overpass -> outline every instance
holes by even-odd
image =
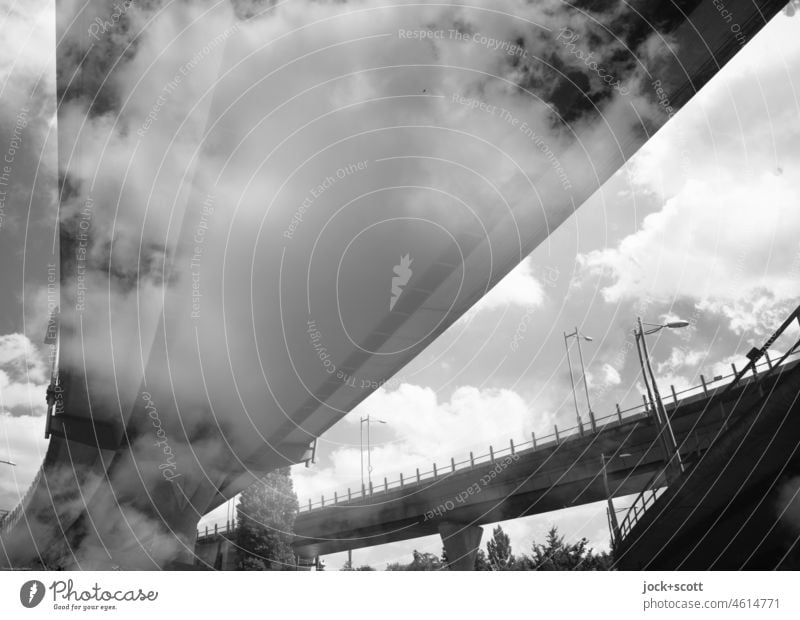
[[[422,202],[419,178],[428,179],[443,139],[431,138],[432,125],[442,118],[439,99],[419,96],[441,77],[435,48],[414,47],[415,64],[393,65],[405,41],[352,50],[385,34],[386,23],[414,23],[413,6],[377,7],[372,14],[397,10],[390,18],[361,20],[359,39],[305,49],[338,30],[307,23],[316,34],[286,50],[284,41],[232,36],[243,25],[225,3],[211,3],[201,19],[187,14],[182,3],[131,4],[139,19],[111,18],[107,1],[57,5],[58,174],[60,211],[61,303],[58,366],[53,376],[44,435],[50,440],[41,468],[17,507],[0,520],[0,567],[157,568],[191,564],[197,521],[269,470],[311,458],[310,444],[430,344],[565,220],[715,74],[785,3],[779,0],[728,0],[741,30],[733,34],[711,0],[648,4],[598,22],[625,50],[613,58],[618,80],[645,87],[631,99],[590,85],[596,74],[543,62],[546,79],[512,85],[533,111],[546,107],[548,116],[530,120],[542,136],[554,132],[551,152],[565,167],[559,171],[536,152],[521,166],[493,150],[491,160],[503,159],[513,172],[500,197],[507,209],[498,208],[497,186],[480,184],[485,199],[473,200],[474,177],[458,179],[465,196]],[[328,111],[351,75],[318,75],[314,55],[324,55],[337,68],[359,61],[359,80],[374,77],[379,99]],[[368,153],[370,175],[359,188],[330,184],[311,210],[304,196],[361,153]],[[529,33],[543,49],[563,50],[555,36],[581,10],[566,4],[550,24]],[[468,141],[462,126],[440,128],[452,151],[464,156],[486,147],[486,141]],[[393,278],[398,259],[413,256],[413,271],[397,298]],[[197,44],[210,37],[220,51],[189,72]],[[360,105],[382,105],[375,127],[365,131]],[[153,77],[175,105],[153,111]],[[310,63],[288,78],[281,54]],[[400,143],[412,154],[429,153],[423,164],[395,156]],[[476,91],[487,84],[479,66],[458,69],[475,78]],[[155,35],[173,27],[182,34],[169,39],[167,54]],[[306,148],[292,140],[305,133],[315,137]],[[645,421],[632,436],[647,442]],[[531,153],[529,138],[516,136],[525,153]],[[644,451],[642,468],[650,466],[651,451]],[[324,134],[331,148],[313,143]],[[422,120],[409,124],[409,108]],[[102,34],[92,24],[111,23]],[[463,173],[446,168],[443,178]]]
[[[302,505],[295,524],[295,548],[303,558],[439,534],[454,568],[469,570],[473,566],[482,531],[479,526],[638,493],[647,488],[654,494],[667,484],[665,453],[658,424],[647,404],[592,421],[584,428],[554,429],[554,433],[497,448],[490,446],[488,453],[436,465],[426,472],[417,471],[371,489],[339,491]],[[753,375],[732,383],[739,373],[718,377],[682,392],[673,390],[665,405],[683,461],[687,466],[699,461],[722,432],[750,410],[737,404],[753,383],[760,383],[766,373],[777,386],[792,375],[799,362],[792,355],[780,375],[771,375],[772,361],[763,360],[753,367]]]
[[[800,466],[800,368],[795,364],[777,364],[740,389],[732,409],[726,408],[728,418],[725,431],[716,436],[709,448],[660,494],[648,483],[633,503],[622,522],[615,544],[615,563],[620,569],[641,570],[767,570],[800,568],[800,524],[797,513]],[[800,325],[800,311],[798,307],[761,349],[761,353],[795,321]],[[800,347],[798,338],[787,350],[786,357]]]

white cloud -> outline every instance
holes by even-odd
[[[800,244],[796,233],[800,228],[800,154],[796,147],[800,135],[797,108],[787,67],[800,63],[800,44],[796,36],[786,36],[787,46],[776,48],[789,19],[779,17],[717,76],[702,92],[641,150],[622,174],[628,174],[633,192],[658,195],[663,201],[662,209],[645,217],[638,231],[624,238],[617,246],[594,251],[578,257],[585,274],[608,278],[601,291],[607,302],[648,298],[666,302],[681,298],[694,299],[701,311],[716,313],[728,319],[734,332],[770,329],[800,294]]]
[[[30,90],[40,78],[52,90],[55,72],[53,71],[55,42],[54,13],[51,2],[44,0],[28,0],[24,3],[8,0],[0,0],[0,27],[4,52],[0,57],[0,93],[5,104],[12,108],[18,109],[30,95]]]
[[[469,322],[482,311],[490,311],[511,306],[516,306],[527,309],[540,307],[545,298],[543,286],[533,274],[531,258],[529,258],[524,260],[501,280],[489,293],[484,296],[460,318],[458,322]]]
[[[27,490],[41,464],[46,448],[47,441],[43,436],[42,418],[26,415],[16,416],[0,413],[0,459],[14,461],[15,466],[0,465],[3,469],[0,478],[0,508],[10,510],[16,505]]]
[[[686,367],[695,368],[700,362],[706,358],[709,352],[696,350],[688,350],[684,348],[673,348],[668,359],[656,365],[657,374],[670,373]]]
[[[16,333],[0,336],[0,413],[11,413],[15,415],[43,415],[46,409],[44,398],[48,381],[47,367],[38,350],[25,335]]]
[[[603,372],[603,384],[613,386],[621,384],[621,378],[618,371],[611,365],[607,363],[605,363],[602,368]]]
[[[495,450],[508,447],[510,438],[520,443],[534,431],[550,428],[551,418],[549,413],[539,410],[535,418],[522,397],[514,391],[503,389],[481,389],[467,385],[456,389],[448,401],[440,401],[435,390],[417,385],[403,384],[395,390],[380,389],[344,419],[352,429],[353,443],[335,448],[329,455],[330,467],[298,468],[294,471],[298,494],[302,501],[309,497],[318,499],[322,492],[332,499],[332,491],[351,487],[354,491],[360,487],[360,462],[359,429],[361,416],[371,415],[373,479],[375,484],[382,483],[384,475],[392,482],[402,473],[408,477],[418,467],[423,471],[430,470],[434,461],[440,469],[449,466],[451,456],[458,461],[468,458],[470,449],[477,455],[488,453],[490,443]],[[376,420],[384,420],[386,424],[380,424]]]
[[[611,276],[613,282],[602,290],[608,302],[647,295],[667,299],[677,296],[689,296],[701,301],[721,300],[728,302],[741,298],[743,294],[767,288],[780,300],[800,294],[800,283],[797,276],[787,272],[799,249],[796,232],[800,227],[800,212],[796,207],[800,198],[800,187],[792,174],[780,176],[765,172],[745,185],[738,182],[733,173],[717,180],[692,180],[674,197],[666,201],[662,210],[646,217],[640,230],[622,240],[618,247],[592,252],[582,258],[583,265],[592,272]]]

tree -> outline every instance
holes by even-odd
[[[478,549],[476,555],[474,569],[476,571],[491,571],[492,569],[487,559],[486,553],[482,549]],[[440,560],[444,568],[449,570],[449,563],[447,557],[446,549],[443,547]]]
[[[510,540],[507,534],[503,531],[501,526],[497,526],[493,530],[491,539],[487,543],[488,562],[492,570],[513,570],[516,562],[513,554],[511,548]]]
[[[354,568],[349,560],[344,563],[341,570],[344,571],[375,571],[375,569],[368,565],[364,565]]]
[[[392,563],[387,565],[386,571],[433,571],[446,569],[446,567],[438,557],[431,553],[421,553],[414,549],[412,556],[412,561],[410,564]]]
[[[291,545],[294,535],[293,530],[298,508],[298,502],[294,490],[289,467],[273,471],[243,491],[237,506],[237,529],[235,538],[237,546],[238,561],[237,565],[240,570],[292,570],[296,568],[295,557]]]
[[[792,16],[799,12],[800,12],[800,0],[790,0],[790,2],[784,7],[783,12],[788,16]]]
[[[475,571],[491,571],[492,569],[485,552],[481,549],[478,549],[476,556],[475,565]]]
[[[553,525],[548,532],[545,544],[532,544],[533,555],[529,559],[526,555],[521,562],[520,570],[610,570],[612,560],[608,553],[595,554],[593,550],[588,547],[588,539],[582,538],[577,543],[565,544],[563,536],[559,536],[557,527]]]

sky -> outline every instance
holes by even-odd
[[[371,425],[373,480],[389,479],[494,446],[574,426],[575,415],[562,333],[577,328],[594,339],[582,345],[593,409],[600,416],[640,402],[643,388],[630,344],[636,316],[655,322],[680,318],[691,322],[684,330],[663,330],[652,338],[651,351],[660,385],[680,389],[696,385],[701,373],[708,377],[721,374],[766,338],[800,298],[800,151],[800,43],[798,18],[779,14],[624,166],[483,299],[402,370],[388,386],[380,388],[319,438],[316,464],[292,468],[299,502],[360,485],[359,419],[367,414],[386,423]],[[49,2],[16,2],[0,1],[0,153],[14,149],[12,183],[0,219],[0,404],[0,458],[16,462],[16,468],[0,464],[0,508],[12,509],[39,467],[46,445],[43,435],[44,391],[49,375],[47,351],[42,342],[47,316],[47,283],[55,220],[54,18]],[[597,550],[608,548],[605,504],[592,505],[503,523],[517,552],[526,552],[554,523],[569,540],[585,536]],[[410,561],[412,549],[440,554],[441,540],[432,537],[355,551],[354,562],[382,568],[387,562]],[[229,508],[223,505],[200,524],[222,522]],[[325,558],[330,567],[339,567],[345,558],[340,554]]]

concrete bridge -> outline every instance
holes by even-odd
[[[506,192],[513,199],[509,214],[489,203],[481,217],[466,217],[453,235],[451,205],[424,214],[435,226],[412,228],[419,215],[417,204],[361,201],[338,216],[339,203],[318,201],[288,245],[283,234],[296,208],[292,200],[264,215],[263,184],[243,187],[242,178],[260,179],[262,163],[275,177],[312,159],[307,153],[281,151],[268,124],[248,133],[248,144],[229,140],[238,110],[231,110],[229,98],[241,96],[257,111],[285,90],[270,83],[253,90],[272,58],[247,37],[223,38],[226,50],[218,55],[221,85],[184,119],[162,114],[158,131],[143,132],[129,145],[137,107],[119,108],[124,100],[152,101],[150,80],[120,86],[143,65],[174,76],[181,53],[190,58],[203,26],[168,5],[153,15],[186,30],[188,41],[175,39],[175,53],[148,59],[147,31],[129,32],[145,20],[118,20],[98,45],[90,25],[113,10],[105,0],[57,5],[58,170],[60,211],[61,304],[58,367],[53,376],[45,434],[50,440],[41,468],[17,507],[0,519],[0,567],[147,568],[191,566],[197,521],[272,469],[310,458],[309,445],[440,335],[563,222],[672,116],[642,116],[632,103],[617,106],[611,125],[600,104],[578,86],[587,76],[558,75],[536,96],[565,121],[581,120],[562,135],[573,137],[557,155],[571,166],[569,188],[547,162],[533,179],[522,174]],[[599,497],[596,458],[623,445],[637,459],[610,465],[613,493],[627,493],[658,464],[652,428],[645,417],[605,425],[592,435],[518,446],[520,459],[496,475],[492,485],[448,514],[449,522],[472,521],[572,505]],[[741,32],[733,34],[710,0],[693,0],[676,7],[669,3],[650,3],[609,29],[632,53],[619,66],[619,79],[637,83],[654,50],[643,41],[657,23],[662,41],[671,41],[659,58],[658,79],[670,92],[670,106],[679,110],[783,5],[781,0],[727,0],[726,7],[737,16]],[[373,515],[364,531],[338,507],[334,539],[378,541],[383,509],[402,531],[452,531],[441,519],[419,520],[441,500],[439,471],[432,483],[387,490],[409,501],[376,503],[374,493],[357,508]],[[414,274],[394,307],[387,309],[387,276],[402,255],[414,255]],[[396,136],[388,134],[374,149],[388,179],[408,171],[395,162]],[[398,222],[401,229],[375,227],[369,244],[353,245],[340,278],[336,260],[375,217]],[[445,480],[456,497],[476,481],[455,466]],[[227,32],[235,13],[220,2],[206,18]],[[311,531],[303,552],[318,553],[337,545]],[[333,120],[336,130],[361,136],[361,116]],[[389,128],[407,121],[407,110],[399,103],[381,120]],[[201,70],[185,78],[183,86],[206,92]],[[503,511],[495,503],[519,485],[523,493]],[[686,444],[702,447],[705,416]],[[328,93],[311,90],[329,83],[313,79],[308,91],[317,105]],[[120,146],[118,157],[102,159],[103,142]],[[646,89],[641,95],[660,111],[660,96]],[[362,39],[381,34],[365,19]],[[278,109],[298,106],[282,99],[270,102]],[[331,151],[329,164],[340,166],[342,153]],[[234,157],[249,148],[260,157]],[[323,510],[300,516],[312,523]],[[335,232],[322,235],[336,214]],[[208,231],[211,212],[217,235]],[[230,194],[214,198],[218,186]],[[234,162],[218,171],[213,163]],[[577,464],[566,468],[567,452]],[[292,190],[306,192],[305,180]]]
[[[433,466],[430,471],[403,476],[372,489],[331,494],[305,506],[295,523],[297,553],[304,558],[439,534],[454,569],[471,570],[480,541],[483,525],[638,493],[646,487],[655,491],[667,484],[665,451],[660,429],[651,408],[644,406],[590,422],[585,428],[575,428],[518,443],[512,442],[500,449],[491,448],[487,454]],[[697,461],[721,433],[748,410],[733,405],[759,376],[757,372],[728,389],[728,384],[736,376],[735,372],[678,394],[673,390],[665,405],[685,467]],[[762,373],[769,372],[770,366],[765,359],[757,367]],[[799,362],[787,362],[787,372]],[[788,373],[783,373],[775,379],[779,384]]]
[[[615,550],[615,561],[618,568],[636,570],[800,570],[800,531],[797,517],[798,477],[800,473],[800,366],[795,363],[775,366],[739,390],[736,398],[723,406],[729,418],[725,431],[716,438],[710,447],[659,495],[649,484],[637,497],[621,524]],[[768,342],[767,346],[796,320],[800,326],[799,307]],[[785,354],[788,359],[800,346],[798,338]]]

